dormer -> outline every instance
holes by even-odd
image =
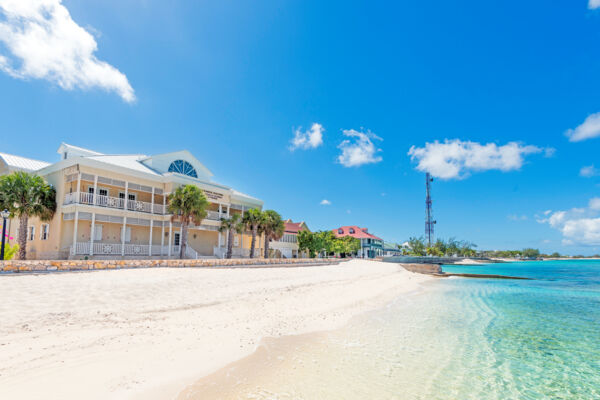
[[[97,152],[87,149],[76,146],[70,145],[63,142],[57,151],[57,153],[61,155],[61,159],[65,160],[66,159],[74,157],[82,157],[95,156],[104,155],[101,153]]]
[[[176,174],[200,180],[209,181],[213,174],[188,151],[186,150],[156,155],[139,160],[145,165],[162,174]]]

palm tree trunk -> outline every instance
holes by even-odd
[[[185,258],[187,243],[188,224],[187,221],[183,221],[185,222],[182,222],[182,227],[181,232],[182,230],[180,241],[180,259],[184,259]]]
[[[20,217],[19,222],[20,223],[19,228],[19,234],[18,238],[19,248],[18,258],[21,260],[26,260],[26,250],[27,240],[28,230],[27,232],[28,224],[28,216],[25,215]]]
[[[232,259],[233,240],[233,229],[229,229],[228,232],[228,236],[227,251],[226,258],[230,259],[231,257]]]
[[[270,241],[269,237],[265,235],[265,241],[264,254],[264,258],[269,258],[269,245]]]
[[[254,256],[255,247],[256,243],[257,228],[258,227],[254,226],[252,228],[252,236],[250,252],[250,258],[253,258]]]

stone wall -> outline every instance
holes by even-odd
[[[207,259],[163,260],[152,259],[144,260],[47,260],[20,260],[0,261],[0,273],[17,272],[41,272],[64,271],[98,270],[111,269],[136,268],[169,267],[175,268],[188,267],[212,267],[259,266],[280,265],[299,266],[305,264],[332,264],[339,263],[341,260],[333,259],[266,259],[257,258],[253,259]]]

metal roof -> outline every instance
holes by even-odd
[[[36,171],[40,169],[44,168],[50,165],[50,163],[32,159],[4,153],[0,153],[0,157],[7,165],[10,170],[18,170],[30,172]]]

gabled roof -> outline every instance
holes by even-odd
[[[310,231],[308,227],[304,221],[296,223],[294,223],[291,219],[287,219],[289,220],[284,221],[285,227],[285,233],[293,234],[297,234],[301,231],[305,230]]]
[[[141,163],[139,160],[147,157],[144,155],[100,155],[96,156],[90,156],[85,158],[94,160],[137,171],[154,175],[161,175],[152,169]]]
[[[41,161],[32,159],[4,153],[0,153],[0,161],[5,163],[9,171],[21,171],[32,172],[46,167],[51,164],[43,161]]]
[[[354,237],[360,239],[371,239],[382,240],[382,239],[374,235],[368,233],[367,228],[361,228],[357,226],[344,226],[333,230],[334,235],[337,237],[349,236]],[[351,229],[352,229],[354,233],[350,233]],[[343,231],[340,233],[339,231]]]

